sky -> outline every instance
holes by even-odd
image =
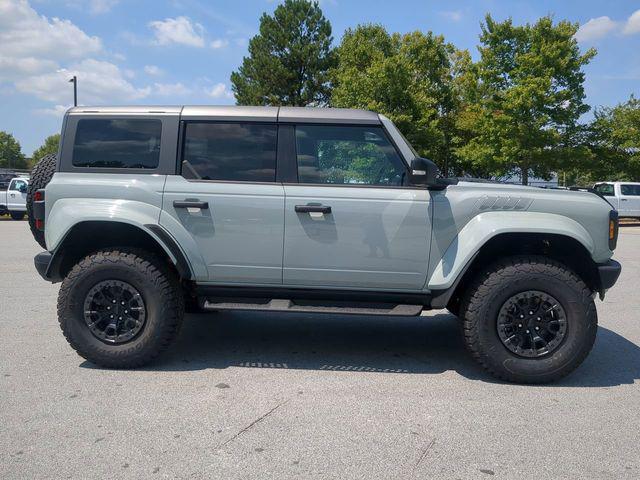
[[[234,104],[229,78],[247,53],[248,40],[257,33],[262,12],[271,13],[278,4],[277,0],[0,0],[0,129],[13,134],[21,144],[25,154],[30,155],[48,135],[59,132],[64,111],[73,103],[72,85],[67,81],[75,74],[78,78],[78,100],[81,105],[149,104],[153,105],[210,104]],[[380,23],[390,32],[433,31],[460,48],[468,49],[476,59],[481,22],[487,12],[499,21],[510,17],[517,23],[535,22],[540,16],[552,14],[556,20],[569,20],[581,25],[576,37],[582,49],[595,47],[599,53],[585,69],[587,103],[593,106],[610,105],[625,101],[632,93],[640,97],[640,1],[567,0],[563,1],[455,0],[442,1],[412,0],[321,0],[320,5],[333,27],[334,43],[338,43],[345,29],[363,23]]]

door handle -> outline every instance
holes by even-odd
[[[332,212],[331,206],[317,205],[312,205],[295,205],[295,212],[300,213],[319,213],[328,214]]]
[[[177,200],[173,202],[174,208],[191,208],[208,209],[209,207],[208,202],[204,201],[194,200],[189,200],[179,201]]]
[[[623,198],[619,200],[623,201],[627,201],[629,200],[625,198]]]

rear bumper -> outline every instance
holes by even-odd
[[[611,258],[609,261],[603,264],[599,264],[597,267],[599,284],[600,288],[601,295],[608,289],[614,285],[618,279],[621,272],[621,264]]]
[[[51,266],[53,262],[54,257],[52,253],[47,251],[43,251],[34,257],[34,264],[36,269],[42,278],[50,282],[56,282],[61,280],[59,278],[55,278],[50,274],[51,270]]]

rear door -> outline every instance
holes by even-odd
[[[27,181],[19,178],[15,178],[11,180],[7,193],[7,206],[10,211],[22,211],[26,210]]]
[[[640,217],[640,184],[630,184],[620,183],[620,204],[619,211],[621,216],[636,217]]]
[[[212,121],[194,119],[183,121],[179,175],[168,175],[164,191],[163,208],[160,223],[170,231],[179,223],[194,240],[207,266],[208,278],[199,280],[227,284],[281,284],[284,223],[284,190],[282,184],[276,182],[277,127],[275,114],[272,121],[234,121],[230,120]]]
[[[283,280],[286,285],[385,289],[421,290],[425,285],[431,233],[429,192],[425,189],[408,187],[406,183],[408,168],[381,126],[366,126],[297,124],[295,128],[295,161],[297,168],[298,184],[285,184],[285,230]]]

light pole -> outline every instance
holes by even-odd
[[[74,75],[72,79],[69,80],[70,83],[73,83],[74,99],[74,107],[77,106],[77,77]]]

